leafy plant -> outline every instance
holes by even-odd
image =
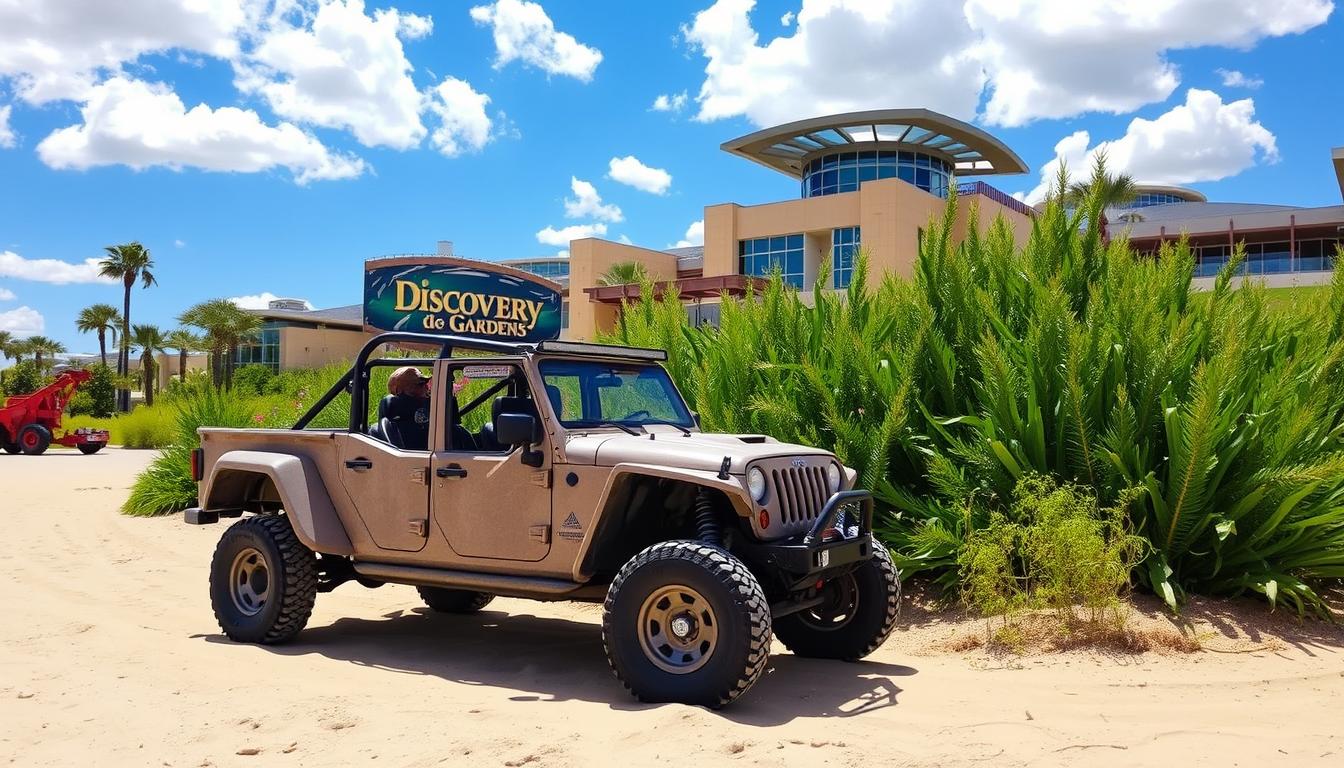
[[[675,295],[656,300],[649,289],[625,309],[607,341],[669,349],[669,370],[710,431],[759,432],[835,450],[879,500],[879,532],[907,574],[926,570],[947,588],[959,587],[961,550],[1000,513],[1009,525],[1015,490],[1022,478],[1037,474],[1090,493],[1101,509],[1124,509],[1126,528],[1147,541],[1133,576],[1176,608],[1187,590],[1216,595],[1252,591],[1302,612],[1331,615],[1315,584],[1344,576],[1344,273],[1337,272],[1330,290],[1272,310],[1261,287],[1237,284],[1242,259],[1239,249],[1207,294],[1192,293],[1193,256],[1185,241],[1168,242],[1155,257],[1136,255],[1122,238],[1107,242],[1090,221],[1100,221],[1107,200],[1104,168],[1097,168],[1092,185],[1071,209],[1061,205],[1069,185],[1063,174],[1024,244],[1001,219],[983,226],[975,209],[959,217],[954,195],[939,220],[929,221],[911,280],[888,275],[870,288],[862,252],[847,293],[831,293],[824,257],[812,308],[776,279],[762,292],[722,300],[720,328],[692,327]]]

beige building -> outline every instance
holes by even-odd
[[[982,181],[962,181],[967,177],[1026,173],[1028,167],[1008,147],[978,128],[926,109],[857,112],[804,120],[759,131],[723,144],[722,149],[798,180],[801,199],[749,206],[728,202],[704,207],[704,246],[661,251],[597,239],[574,240],[570,244],[568,336],[585,340],[614,325],[622,300],[639,297],[639,285],[599,286],[598,279],[614,264],[633,261],[644,265],[660,290],[674,285],[696,319],[714,323],[720,296],[741,294],[749,283],[777,271],[808,300],[820,274],[828,266],[827,290],[844,290],[852,278],[855,254],[861,246],[868,252],[872,271],[911,275],[923,230],[931,218],[940,217],[954,184],[959,198],[955,237],[964,237],[972,206],[978,207],[982,229],[1001,215],[1022,239],[1029,233],[1034,210]]]

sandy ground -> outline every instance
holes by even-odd
[[[1028,657],[945,650],[980,626],[910,610],[911,622],[866,663],[848,664],[797,659],[778,647],[764,679],[738,704],[720,713],[678,705],[645,706],[630,699],[610,675],[601,648],[596,607],[498,600],[479,617],[429,615],[410,588],[390,585],[373,591],[350,584],[320,598],[309,628],[290,646],[267,648],[232,644],[219,634],[208,605],[205,572],[223,526],[190,527],[173,518],[146,520],[120,517],[115,510],[149,453],[111,449],[93,457],[58,451],[41,457],[0,456],[0,563],[0,761],[18,765],[252,766],[399,765],[547,766],[646,765],[1024,765],[1344,765],[1344,638],[1336,628],[1275,620],[1247,628],[1235,617],[1261,607],[1207,605],[1194,631],[1208,650],[1186,654],[1087,651]]]

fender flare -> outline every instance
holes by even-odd
[[[201,502],[201,509],[226,508],[241,500],[236,496],[245,490],[245,486],[235,481],[247,475],[261,475],[269,478],[279,494],[285,513],[290,517],[296,534],[303,544],[314,551],[340,555],[354,555],[353,547],[316,467],[309,458],[290,454],[247,450],[227,451],[215,462]]]
[[[614,488],[625,478],[631,475],[657,477],[681,481],[718,490],[726,495],[739,517],[749,517],[753,514],[751,504],[740,476],[732,475],[726,480],[721,478],[714,472],[628,462],[614,465],[599,499],[600,519],[606,519]],[[585,581],[592,575],[584,572],[594,540],[600,529],[601,525],[592,525],[585,534],[574,562],[573,577],[576,581]]]

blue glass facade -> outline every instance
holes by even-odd
[[[1187,200],[1179,196],[1168,193],[1145,193],[1138,194],[1133,202],[1125,206],[1127,208],[1137,208],[1175,203],[1188,202]]]
[[[871,150],[831,153],[816,158],[805,165],[801,186],[802,197],[806,198],[846,192],[856,191],[862,182],[878,179],[898,178],[940,197],[947,197],[949,181],[953,173],[952,165],[940,158],[915,151]]]
[[[1295,257],[1290,251],[1290,242],[1253,243],[1244,245],[1245,258],[1238,274],[1263,275],[1302,272],[1329,271],[1336,267],[1336,249],[1342,241],[1326,239],[1299,240]],[[1196,262],[1195,277],[1214,277],[1227,261],[1232,251],[1229,245],[1216,246],[1200,246],[1194,248]]]
[[[234,362],[237,367],[252,364],[259,364],[268,366],[272,371],[279,372],[280,363],[279,324],[266,323],[259,332],[254,343],[238,345]]]
[[[776,270],[780,271],[785,284],[799,289],[803,288],[804,274],[804,237],[801,233],[739,241],[739,274],[762,277],[768,277]]]
[[[835,228],[832,233],[832,264],[833,286],[837,289],[844,289],[849,286],[853,275],[854,263],[860,244],[860,227]]]
[[[534,262],[517,262],[508,264],[508,266],[545,278],[567,277],[570,273],[570,264],[566,261],[536,261]]]

